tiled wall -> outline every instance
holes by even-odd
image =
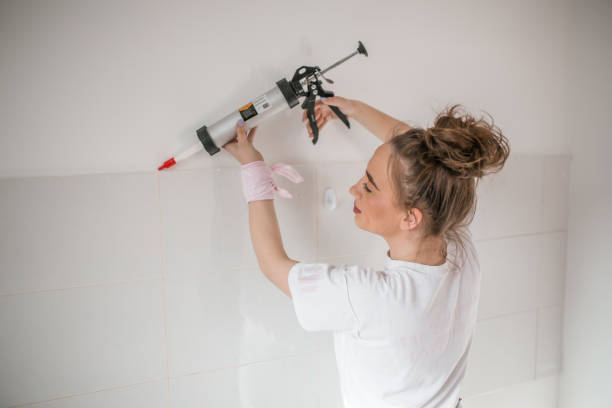
[[[126,174],[10,179],[0,179],[0,406],[34,405],[40,407],[342,407],[330,333],[308,333],[299,326],[290,300],[261,274],[250,241],[247,206],[242,196],[239,169],[235,167],[211,170],[175,170],[158,174]],[[481,179],[477,214],[472,227],[483,274],[480,310],[463,394],[466,407],[513,406],[556,407],[561,345],[569,156],[512,156],[501,173]],[[358,229],[354,224],[349,188],[365,170],[366,162],[294,166],[306,179],[299,185],[277,176],[276,182],[293,193],[292,201],[277,197],[275,206],[286,251],[291,258],[304,262],[324,261],[382,266],[387,248],[384,239]],[[327,186],[336,189],[339,207],[330,212],[321,206],[321,193]]]

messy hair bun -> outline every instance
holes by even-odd
[[[455,105],[439,114],[435,119],[434,126],[422,132],[422,155],[417,157],[424,166],[428,163],[435,165],[439,163],[444,166],[455,175],[461,178],[474,177],[480,177],[501,170],[509,153],[509,143],[499,128],[481,119],[477,120],[468,113],[462,112],[461,105]],[[454,116],[457,112],[461,116]]]
[[[463,227],[467,227],[473,219],[476,207],[476,188],[478,179],[486,175],[500,171],[503,167],[510,153],[509,143],[499,128],[481,119],[477,120],[462,110],[460,105],[455,105],[439,113],[430,129],[412,128],[399,134],[395,131],[393,137],[385,143],[390,144],[391,150],[388,166],[389,176],[397,207],[407,211],[415,207],[423,212],[423,238],[431,235],[448,237],[458,242],[464,250],[465,233]]]

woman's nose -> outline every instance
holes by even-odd
[[[349,193],[356,198],[357,197],[356,194],[356,188],[355,186],[357,185],[353,185],[349,190]]]

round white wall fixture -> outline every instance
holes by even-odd
[[[335,209],[337,205],[337,200],[335,192],[332,188],[326,188],[324,192],[323,199],[323,207],[331,211]]]

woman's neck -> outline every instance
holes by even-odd
[[[394,260],[399,260],[433,266],[438,266],[443,265],[446,261],[446,256],[447,244],[443,237],[430,237],[419,242],[403,239],[402,241],[398,240],[387,240],[389,247],[388,253],[390,258]]]

